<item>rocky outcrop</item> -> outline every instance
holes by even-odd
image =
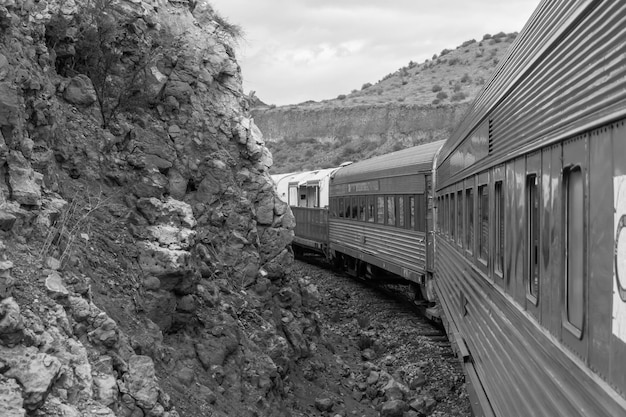
[[[268,170],[273,161],[261,133],[252,120],[241,87],[241,75],[227,34],[207,2],[122,0],[102,3],[103,12],[84,2],[62,1],[36,2],[0,1],[0,406],[10,415],[117,416],[175,417],[181,415],[270,415],[281,407],[295,362],[314,353],[314,340],[320,335],[314,308],[318,294],[310,283],[293,281],[284,275],[293,258],[289,248],[293,236],[294,218],[288,207],[277,198]]]
[[[260,108],[251,110],[254,120],[269,141],[281,141],[288,139],[294,142],[314,138],[321,142],[349,141],[354,138],[379,140],[405,141],[411,143],[426,139],[435,140],[443,138],[450,128],[457,124],[467,109],[468,103],[454,105],[438,106],[391,104],[383,104],[376,106],[368,105],[338,108],[330,107],[288,106],[273,108]]]

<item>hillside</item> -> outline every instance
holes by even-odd
[[[278,107],[261,104],[251,109],[254,120],[261,130],[274,159],[273,173],[277,173],[335,166],[348,160],[354,161],[435,140],[444,139],[460,119],[469,105],[496,67],[517,35],[517,33],[492,35],[486,34],[479,41],[469,40],[452,50],[446,49],[422,63],[409,62],[407,66],[385,76],[377,82],[364,84],[361,89],[340,95],[336,98],[318,102],[310,101],[298,104]]]

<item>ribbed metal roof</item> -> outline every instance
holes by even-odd
[[[432,164],[434,156],[445,141],[442,140],[421,145],[379,156],[352,164],[339,169],[334,175],[332,184],[340,184],[363,181],[385,177],[390,177],[414,174],[432,169]]]
[[[567,0],[543,0],[521,32],[507,54],[442,149],[438,158],[438,188],[508,159],[519,150],[532,150],[571,135],[595,125],[613,120],[626,114],[626,103],[624,45],[626,37],[626,7],[623,1]],[[489,156],[461,173],[451,160],[455,151],[484,122],[490,122]]]

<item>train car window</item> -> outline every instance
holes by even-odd
[[[539,294],[539,203],[538,178],[536,174],[526,176],[526,194],[527,246],[528,250],[527,255],[528,279],[527,288],[528,292],[534,299],[535,305]]]
[[[357,197],[353,196],[352,198],[351,196],[351,213],[350,217],[353,219],[358,219],[358,204]]]
[[[456,211],[455,200],[455,193],[451,193],[450,196],[450,209],[449,213],[450,231],[450,236],[453,241],[455,240],[455,232],[456,228],[455,215]]]
[[[338,217],[343,218],[345,213],[345,202],[343,197],[338,197],[337,200]]]
[[[366,220],[366,213],[365,196],[359,196],[358,199],[359,220],[364,221]]]
[[[377,199],[377,223],[384,224],[385,214],[385,201],[383,196],[378,196]]]
[[[411,230],[415,230],[415,225],[416,227],[415,220],[415,208],[416,210],[415,203],[415,197],[410,195],[409,200],[409,226]]]
[[[565,200],[565,254],[566,306],[567,321],[581,333],[583,327],[584,283],[584,210],[583,177],[581,168],[577,166],[566,171],[564,185],[566,195]]]
[[[404,228],[405,226],[405,211],[404,196],[398,196],[397,199],[398,222],[398,226]]]
[[[457,218],[456,220],[458,228],[457,231],[457,241],[458,245],[462,246],[463,242],[463,216],[462,191],[457,191]]]
[[[448,226],[449,219],[448,215],[449,211],[449,194],[448,196],[447,194],[443,196],[444,202],[443,224],[444,234],[447,236],[449,232],[449,224]]]
[[[465,246],[467,250],[471,253],[473,252],[474,230],[474,197],[473,188],[466,189],[465,202],[466,215],[465,222],[465,229],[466,235]]]
[[[389,225],[395,226],[396,224],[395,202],[395,198],[392,196],[387,196],[387,209],[386,213],[387,215],[386,220],[386,224]]]
[[[336,203],[336,199],[335,198],[331,198],[329,202],[329,214],[331,218],[333,218],[335,217],[335,213],[336,207],[335,208]]]
[[[503,181],[497,181],[495,184],[494,193],[495,213],[494,232],[495,236],[494,253],[494,271],[502,277],[504,268],[504,202]]]
[[[345,197],[345,218],[348,218],[348,220],[351,216],[351,201],[350,197]]]
[[[367,221],[370,222],[374,222],[375,220],[375,207],[374,196],[368,196],[367,199]]]
[[[477,231],[478,235],[478,247],[477,254],[479,258],[483,263],[488,264],[489,254],[489,190],[487,185],[483,185],[478,188],[478,224],[479,230]]]
[[[417,230],[420,231],[425,232],[427,228],[427,214],[428,210],[427,205],[427,199],[426,195],[422,194],[418,194],[416,198],[416,214]]]

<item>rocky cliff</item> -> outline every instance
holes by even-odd
[[[276,172],[315,168],[323,166],[336,166],[347,160],[356,160],[436,140],[445,139],[449,133],[450,128],[458,123],[468,107],[466,103],[436,106],[399,104],[389,104],[342,107],[329,107],[289,106],[273,108],[257,108],[252,111],[254,121],[263,133],[277,162]],[[305,160],[296,160],[296,166],[289,165],[290,147],[302,155],[311,149]],[[311,166],[302,166],[303,163]]]
[[[271,109],[256,109],[252,111],[255,123],[262,131],[267,141],[295,140],[299,141],[309,138],[318,138],[323,141],[348,140],[359,138],[366,140],[375,140],[386,139],[416,141],[426,138],[438,138],[447,133],[450,126],[458,122],[467,108],[467,104],[439,106],[391,104],[372,106],[359,106],[339,108],[317,108],[309,109],[305,107],[289,106]]]
[[[331,108],[308,109],[294,106],[253,110],[254,121],[263,133],[266,141],[299,140],[310,138],[318,138],[325,141],[359,138],[364,140],[373,139],[416,140],[432,137],[439,138],[442,134],[447,133],[450,126],[458,122],[467,108],[467,104],[440,106],[391,104],[386,105]]]
[[[293,259],[288,249],[295,221],[288,207],[276,197],[268,171],[273,161],[260,132],[250,118],[228,30],[219,24],[210,6],[205,2],[124,0],[58,1],[0,0],[0,408],[2,416],[121,416],[280,415],[294,361],[311,353],[310,342],[316,338],[315,289],[305,280],[294,282],[285,277],[284,269]]]

